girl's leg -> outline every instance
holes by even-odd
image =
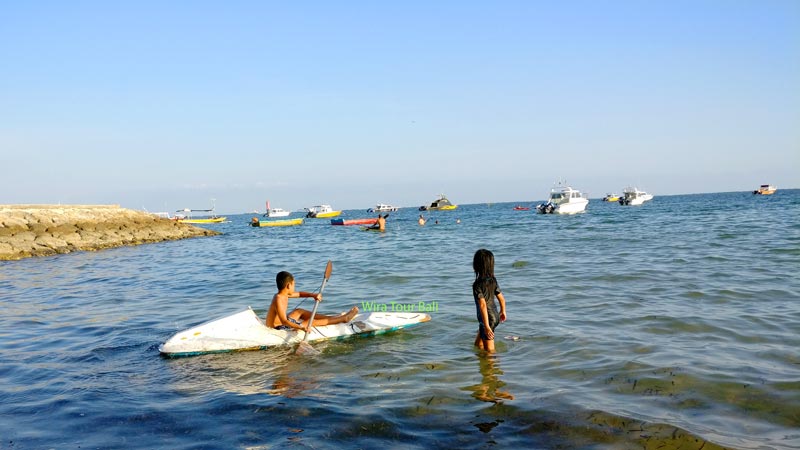
[[[474,344],[474,346],[478,347],[480,350],[484,350],[484,342],[481,336],[481,335],[480,331],[478,331]]]

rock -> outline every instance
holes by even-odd
[[[96,250],[127,245],[134,245],[203,236],[212,236],[220,233],[167,219],[159,218],[144,212],[121,208],[117,205],[0,205],[0,260],[11,260],[34,256],[41,256],[83,250]]]

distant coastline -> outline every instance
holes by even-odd
[[[55,255],[77,251],[93,251],[102,249],[220,234],[215,231],[201,228],[158,217],[144,212],[123,208],[118,205],[0,205],[0,260],[17,260],[30,257]]]

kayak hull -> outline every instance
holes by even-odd
[[[340,218],[336,219],[331,219],[331,225],[339,225],[343,226],[352,225],[372,225],[376,223],[378,219],[374,218],[352,219],[345,219]]]
[[[273,227],[292,226],[303,225],[303,218],[297,218],[295,219],[279,220],[267,221],[263,221],[251,222],[251,225],[255,227]]]
[[[250,307],[246,310],[187,329],[176,334],[159,346],[160,353],[169,357],[180,357],[216,353],[261,350],[280,346],[297,344],[301,342],[306,334],[302,331],[290,330],[279,330],[267,327]],[[370,312],[358,314],[351,322],[325,326],[313,327],[307,341],[316,341],[370,336],[395,331],[430,320],[430,315],[423,313],[393,313]]]

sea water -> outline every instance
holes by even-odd
[[[524,448],[800,448],[800,190],[782,190],[769,197],[742,193],[660,196],[638,208],[592,200],[586,213],[572,216],[537,215],[534,211],[513,211],[514,203],[462,205],[455,211],[427,212],[428,224],[418,226],[416,207],[391,213],[384,234],[312,219],[297,227],[251,228],[249,215],[230,216],[228,223],[207,226],[224,232],[219,236],[0,263],[0,448]],[[295,274],[298,290],[317,290],[329,258],[334,268],[319,311],[336,313],[352,307],[430,307],[431,321],[399,332],[367,338],[314,344],[322,355],[304,356],[282,349],[170,359],[160,356],[157,346],[178,330],[252,306],[262,316],[275,289],[275,273],[285,269]],[[496,274],[507,301],[509,319],[496,330],[498,353],[487,357],[473,348],[477,325],[471,290],[473,253],[481,247],[495,252]],[[370,217],[366,211],[345,211],[346,218]]]

